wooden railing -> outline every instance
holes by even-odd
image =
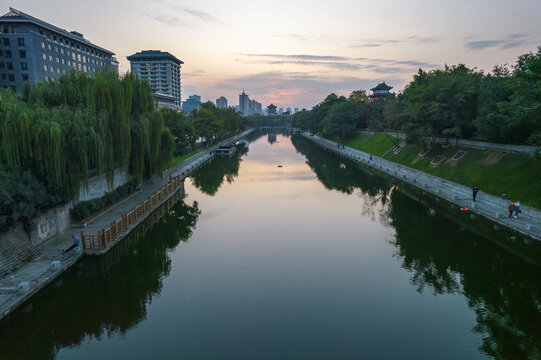
[[[181,184],[182,180],[182,176],[174,176],[168,183],[155,193],[149,196],[146,200],[142,200],[138,206],[134,206],[130,211],[123,213],[121,219],[112,221],[109,227],[104,229],[99,230],[97,235],[92,235],[86,234],[81,230],[81,239],[84,250],[103,250],[112,242],[133,225],[137,223],[139,219],[152,210],[164,199],[170,194],[176,191]]]

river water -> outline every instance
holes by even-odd
[[[105,257],[86,258],[0,325],[0,359],[421,359],[541,358],[541,271],[490,242],[458,226],[435,208],[428,208],[407,197],[393,185],[315,146],[306,139],[261,133],[252,137],[249,146],[229,159],[217,159],[186,181],[187,197],[170,208],[163,217],[151,219]]]

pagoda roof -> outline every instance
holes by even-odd
[[[277,107],[271,103],[269,106],[266,107],[270,108],[272,107],[275,108]]]
[[[383,90],[390,90],[394,87],[390,86],[389,86],[384,82],[377,85],[377,86],[371,89],[372,91]]]

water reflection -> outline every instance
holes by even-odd
[[[146,306],[162,290],[162,280],[169,275],[171,267],[169,252],[189,238],[197,222],[200,212],[196,202],[189,206],[180,201],[170,208],[162,207],[163,216],[156,212],[117,247],[105,256],[97,258],[87,258],[62,276],[58,282],[41,293],[28,305],[0,324],[0,359],[54,359],[59,349],[77,345],[89,336],[99,339],[125,333],[146,318]]]
[[[429,289],[436,295],[447,293],[464,295],[468,300],[468,305],[475,311],[477,323],[473,331],[482,335],[481,351],[495,359],[541,359],[541,272],[538,266],[530,264],[492,244],[485,241],[468,231],[457,231],[457,225],[440,215],[430,216],[425,206],[413,201],[397,191],[391,194],[390,224],[396,229],[394,244],[397,249],[396,256],[401,259],[402,267],[410,272],[412,284],[421,292]]]
[[[191,177],[193,184],[200,190],[209,195],[214,195],[223,183],[225,181],[231,184],[238,175],[239,168],[242,157],[248,153],[248,146],[241,142],[237,147],[237,151],[230,157],[225,157],[215,158],[210,166],[204,166],[196,171]]]
[[[387,182],[377,176],[368,174],[352,163],[322,149],[306,139],[295,136],[292,141],[298,151],[306,157],[307,163],[316,174],[318,179],[326,188],[352,194],[358,189],[369,209],[379,208],[378,214],[382,223],[391,226],[396,230],[393,244],[397,250],[395,256],[401,260],[403,268],[411,273],[410,281],[418,292],[431,291],[434,295],[451,294],[463,295],[467,298],[469,307],[476,312],[477,325],[471,330],[483,337],[480,352],[497,359],[541,359],[541,270],[538,266],[530,264],[497,246],[462,228],[441,214],[444,209],[430,209],[408,197]]]

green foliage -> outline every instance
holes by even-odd
[[[136,190],[138,184],[137,180],[134,179],[110,192],[108,192],[100,198],[82,202],[73,207],[70,212],[72,219],[77,220],[83,220],[122,199]]]
[[[61,203],[62,199],[56,192],[52,186],[48,186],[39,181],[30,171],[24,171],[20,169],[7,170],[0,167],[0,233],[6,230],[17,222],[22,222],[28,230],[30,220],[44,211]]]
[[[419,70],[401,94],[395,96],[391,93],[384,98],[369,101],[364,90],[353,91],[347,99],[332,93],[322,102],[309,111],[301,111],[293,116],[291,122],[292,126],[327,136],[344,138],[353,131],[367,128],[381,132],[399,129],[406,133],[408,142],[424,146],[436,137],[463,138],[478,137],[493,141],[525,143],[540,145],[541,131],[541,47],[537,52],[520,56],[512,71],[504,66],[496,66],[492,72],[487,75],[461,64],[428,71]],[[345,101],[356,107],[356,117],[351,114],[349,106],[343,105],[337,106]],[[349,126],[353,118],[354,127]]]

